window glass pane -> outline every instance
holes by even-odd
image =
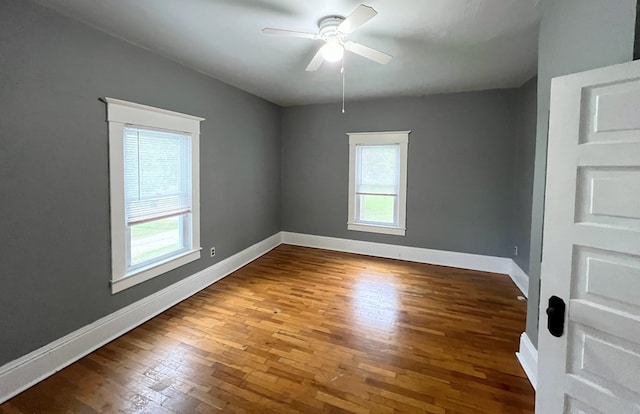
[[[399,145],[359,145],[357,148],[357,162],[356,193],[362,193],[393,194],[398,194],[399,180]]]
[[[131,266],[139,265],[154,259],[157,259],[170,254],[178,252],[186,248],[184,226],[188,219],[184,214],[183,216],[171,217],[138,224],[130,226],[130,250]]]
[[[397,196],[365,195],[358,195],[357,208],[358,216],[355,221],[364,222],[386,224],[392,225],[397,223],[395,211],[395,207]]]

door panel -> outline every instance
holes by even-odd
[[[637,375],[640,371],[640,354],[635,353],[633,349],[638,347],[630,344],[625,344],[617,338],[605,335],[602,335],[602,340],[587,334],[582,334],[582,341],[581,348],[580,368],[594,377],[603,381],[597,381],[606,386],[612,387],[620,385],[628,390],[636,393],[640,393],[640,376]]]
[[[601,86],[595,85],[584,85],[582,92],[583,100],[581,125],[586,128],[582,131],[579,143],[623,141],[639,142],[640,138],[632,131],[640,129],[640,120],[637,116],[637,109],[640,105],[640,79],[626,79],[621,82],[606,83]]]
[[[576,400],[568,396],[565,412],[572,414],[602,414],[602,412],[597,410],[592,407],[588,407],[583,403]]]
[[[589,213],[595,216],[607,216],[625,219],[634,219],[636,226],[639,222],[640,216],[640,171],[604,171],[598,176],[591,178]],[[628,223],[619,222],[614,224],[624,225]]]
[[[637,117],[637,108],[640,107],[640,82],[634,80],[615,85],[609,85],[598,88],[591,88],[591,98],[596,101],[594,103],[588,102],[589,108],[595,108],[594,120],[595,128],[593,128],[594,133],[587,136],[603,138],[606,137],[610,139],[620,134],[602,134],[608,132],[620,132],[640,129],[640,118]]]
[[[592,168],[580,168],[578,174],[578,201],[576,205],[576,222],[582,223],[611,225],[616,226],[631,226],[640,229],[640,169],[614,169]]]
[[[615,300],[624,304],[636,305],[638,292],[640,292],[640,262],[633,266],[626,266],[619,263],[614,263],[591,258],[587,262],[586,285],[586,292],[592,295],[600,296],[604,298]],[[638,262],[636,257],[632,261]],[[608,304],[610,305],[617,306],[616,304]]]
[[[640,291],[640,260],[637,256],[620,254],[604,250],[582,248],[576,246],[574,254],[575,261],[574,265],[571,297],[577,299],[611,308],[616,307],[629,313],[638,312],[637,305],[637,296]],[[622,285],[625,289],[619,289]]]

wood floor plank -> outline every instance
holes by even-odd
[[[294,413],[442,413],[534,413],[534,393],[514,355],[525,324],[526,303],[517,299],[519,292],[507,276],[292,246],[283,245],[1,405],[0,413]]]

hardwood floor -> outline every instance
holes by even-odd
[[[520,333],[524,330],[526,302],[517,301],[519,292],[507,276],[283,245],[245,267],[177,305],[0,406],[1,413],[92,413],[96,412],[203,413],[533,413],[534,393],[515,357]]]

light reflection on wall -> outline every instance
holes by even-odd
[[[352,305],[354,318],[354,322],[364,327],[390,334],[394,332],[399,310],[398,292],[393,282],[393,276],[389,275],[381,275],[362,273],[356,283],[354,290],[355,294],[352,301]]]

